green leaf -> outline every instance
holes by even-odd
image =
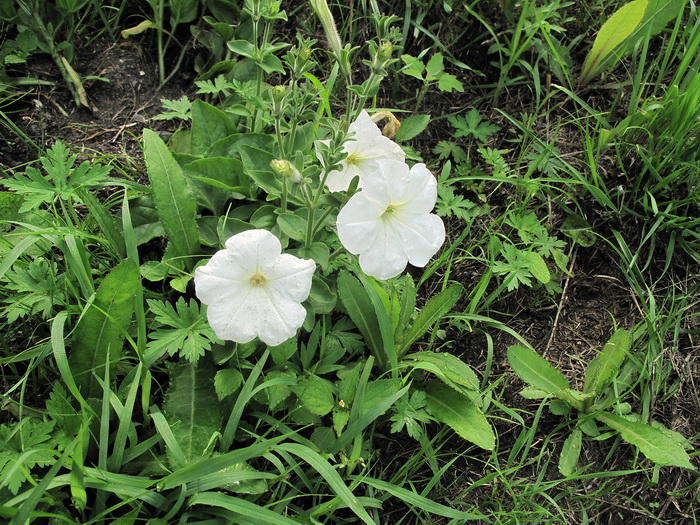
[[[580,429],[574,429],[564,442],[560,455],[558,467],[560,473],[564,476],[570,476],[576,468],[580,455],[582,443],[582,433]]]
[[[395,142],[400,142],[410,140],[424,131],[430,121],[430,115],[412,115],[401,122],[401,124],[394,138]]]
[[[188,257],[198,252],[199,248],[199,233],[196,221],[196,200],[180,167],[165,144],[156,133],[146,129],[143,136],[144,142],[144,155],[153,192],[153,197],[160,221],[168,237],[169,242],[175,250],[178,256]],[[188,259],[187,264],[191,265],[192,261]]]
[[[430,59],[426,64],[425,68],[427,76],[430,77],[436,78],[440,73],[444,71],[443,56],[441,53],[437,52]]]
[[[408,348],[421,337],[437,322],[450,311],[462,295],[463,289],[460,284],[455,284],[448,287],[429,300],[418,314],[415,320],[398,346],[397,352],[400,357]]]
[[[373,306],[364,288],[357,279],[346,271],[340,271],[338,278],[338,294],[343,305],[348,314],[363,336],[365,342],[381,367],[384,367],[386,360],[384,356],[383,343],[378,320]]]
[[[539,281],[544,284],[550,283],[551,276],[547,265],[541,255],[535,252],[526,252],[525,257],[528,269],[533,276]]]
[[[202,359],[196,365],[186,362],[174,363],[169,370],[169,385],[162,408],[183,455],[182,459],[168,450],[168,458],[173,469],[178,469],[205,459],[209,456],[210,441],[215,434],[221,430],[222,410],[214,386],[214,367],[208,360]]]
[[[438,87],[441,91],[450,93],[454,91],[460,92],[464,92],[464,88],[463,85],[454,75],[446,73],[442,73],[438,79]]]
[[[270,162],[275,159],[275,155],[270,151],[266,151],[245,145],[240,147],[240,152],[244,167],[245,173],[261,188],[269,195],[274,196],[280,196],[282,193],[282,183],[270,166]]]
[[[130,258],[115,267],[105,278],[97,290],[93,301],[82,317],[75,330],[69,362],[75,380],[81,389],[84,397],[99,397],[101,388],[94,375],[103,378],[106,359],[109,352],[110,377],[114,377],[114,367],[121,357],[124,335],[128,330],[134,311],[134,298],[141,283],[138,267]]]
[[[225,369],[217,370],[214,380],[215,389],[217,396],[220,401],[237,390],[243,383],[244,378],[240,371],[234,368],[229,368]]]
[[[335,404],[332,385],[327,381],[315,375],[311,375],[304,381],[300,384],[296,390],[298,398],[304,407],[312,413],[321,416],[328,414],[333,408]]]
[[[428,351],[424,351],[404,356],[404,362],[409,361],[414,368],[421,368],[436,374],[442,380],[446,383],[451,386],[450,383],[465,387],[471,390],[477,390],[479,386],[478,378],[473,370],[465,363],[455,356],[446,352],[438,353]]]
[[[326,484],[340,499],[347,506],[367,525],[373,525],[376,523],[371,518],[358,499],[344,483],[339,473],[329,462],[316,452],[308,447],[297,443],[286,443],[277,445],[275,448],[293,454],[301,458],[306,462],[324,479]]]
[[[612,336],[605,346],[601,353],[591,361],[586,372],[583,392],[587,393],[592,392],[599,396],[612,381],[614,377],[618,372],[622,363],[626,357],[630,347],[630,335],[625,329],[619,329]]]
[[[277,218],[277,224],[282,232],[290,238],[299,241],[303,241],[306,234],[307,224],[308,220],[293,213],[286,213],[281,213]]]
[[[687,453],[679,443],[665,432],[661,430],[639,422],[630,421],[624,417],[606,413],[602,413],[595,416],[597,420],[618,431],[623,439],[636,447],[650,460],[660,466],[675,466],[692,469],[694,468]]]
[[[517,345],[513,345],[507,349],[507,358],[510,365],[516,373],[523,381],[540,390],[550,394],[554,394],[562,390],[569,388],[569,383],[560,372],[551,366],[549,362],[537,354],[534,350]]]
[[[561,227],[561,231],[583,247],[589,247],[594,245],[596,241],[596,237],[593,232],[590,224],[582,217],[578,215],[569,215]]]
[[[192,155],[204,155],[212,144],[236,132],[236,128],[230,117],[223,111],[198,99],[192,103],[192,127],[190,135],[190,146]]]
[[[456,138],[472,136],[480,142],[487,142],[489,137],[501,129],[500,127],[483,120],[477,109],[473,108],[465,116],[448,116],[448,121],[454,126],[456,131],[454,135]]]
[[[460,523],[466,520],[485,520],[486,516],[479,514],[472,514],[450,507],[438,503],[412,491],[379,479],[363,476],[360,481],[379,490],[383,490],[407,503],[411,506],[436,515],[456,519]]]
[[[495,436],[492,428],[483,413],[470,399],[451,388],[436,382],[426,384],[425,390],[427,395],[427,410],[435,419],[448,425],[463,438],[486,450],[493,450],[495,445]]]
[[[214,507],[222,508],[234,513],[238,516],[248,517],[254,522],[258,523],[263,522],[270,525],[298,525],[298,521],[292,519],[251,502],[244,499],[228,495],[218,492],[198,492],[189,499],[189,506],[192,507],[199,505],[208,510]]]
[[[146,362],[151,363],[155,362],[166,352],[172,355],[179,352],[180,356],[194,363],[207,351],[211,349],[211,345],[220,342],[207,322],[205,313],[201,310],[198,302],[191,298],[188,304],[181,296],[174,307],[169,303],[148,299],[149,310],[155,315],[155,319],[164,326],[151,332],[146,354]]]
[[[601,72],[602,66],[608,58],[612,55],[616,48],[632,36],[642,20],[649,0],[635,0],[619,8],[603,25],[598,33],[591,49],[584,62],[579,78],[579,86],[585,86],[597,74]]]

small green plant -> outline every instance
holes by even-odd
[[[436,87],[441,91],[449,93],[454,91],[463,92],[464,88],[462,82],[457,79],[457,77],[445,71],[444,58],[441,52],[437,52],[424,64],[420,56],[416,57],[406,54],[402,55],[401,58],[405,65],[400,71],[403,74],[416,78],[423,83],[417,93],[416,98],[415,111],[419,110],[427,93],[431,88]]]
[[[590,362],[585,372],[583,390],[572,389],[568,380],[546,360],[529,348],[521,346],[508,347],[508,362],[519,377],[530,386],[521,391],[521,396],[531,399],[551,399],[549,408],[554,414],[565,415],[573,412],[574,428],[564,444],[560,455],[559,469],[563,475],[569,475],[576,470],[584,434],[593,438],[601,437],[600,423],[609,430],[608,436],[617,435],[637,448],[650,460],[660,466],[676,466],[693,469],[690,458],[684,447],[688,441],[683,436],[667,428],[657,421],[650,424],[645,423],[639,415],[632,413],[630,404],[621,399],[620,389],[630,389],[637,366],[628,358],[631,346],[630,333],[622,329],[615,332],[598,356]]]

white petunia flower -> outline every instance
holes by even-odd
[[[380,161],[374,175],[365,179],[362,191],[354,194],[340,212],[337,219],[337,228],[340,241],[349,252],[359,255],[360,266],[366,274],[381,279],[388,279],[401,273],[409,261],[413,266],[423,267],[438,250],[445,240],[445,229],[442,219],[432,213],[437,197],[437,182],[424,164],[416,164],[410,170],[405,163],[394,161]]]
[[[399,145],[384,136],[366,111],[362,110],[358,117],[349,127],[350,138],[343,145],[343,149],[348,155],[341,163],[342,169],[329,172],[325,185],[333,192],[347,190],[353,178],[358,175],[360,179],[358,187],[363,187],[365,175],[369,175],[377,170],[377,163],[382,160],[394,160],[402,162],[405,160],[405,154]]]
[[[220,339],[246,343],[257,337],[269,346],[276,346],[294,336],[305,320],[306,312],[301,303],[309,297],[315,265],[313,261],[298,258],[290,254],[282,254],[280,241],[269,230],[247,230],[226,240],[225,249],[215,253],[208,263],[195,269],[195,282],[196,294],[203,303],[208,305],[207,316],[211,327]]]

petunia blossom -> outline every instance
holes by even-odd
[[[350,138],[343,145],[343,149],[348,155],[341,163],[341,169],[332,171],[327,176],[326,185],[330,191],[346,191],[355,176],[359,177],[359,188],[364,185],[365,176],[375,172],[377,168],[377,163],[383,160],[394,160],[403,162],[405,158],[405,153],[395,142],[384,136],[366,111],[362,110],[357,118],[349,127]]]
[[[301,259],[289,254],[281,254],[281,242],[270,231],[258,229],[241,232],[233,236],[226,241],[224,250],[217,251],[204,266],[196,268],[194,281],[197,297],[208,306],[207,315],[211,327],[220,339],[246,343],[257,337],[269,346],[276,346],[294,336],[305,320],[306,312],[301,303],[308,298],[316,265],[312,260]]]
[[[445,228],[442,219],[432,213],[437,197],[437,187],[436,180],[424,164],[416,164],[410,170],[405,163],[394,161],[380,161],[374,175],[365,179],[363,189],[351,197],[337,217],[337,228],[340,241],[348,251],[359,256],[360,266],[366,274],[381,279],[388,279],[401,273],[409,261],[413,266],[423,267],[438,250],[445,240]]]

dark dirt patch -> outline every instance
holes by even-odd
[[[53,87],[40,86],[20,102],[26,106],[16,124],[45,150],[58,139],[89,155],[93,152],[114,157],[128,163],[142,157],[139,141],[143,127],[159,130],[171,127],[170,122],[152,121],[151,117],[162,111],[161,99],[177,98],[192,93],[193,75],[183,74],[158,91],[157,66],[149,42],[136,39],[113,42],[107,39],[98,39],[86,50],[81,50],[76,58],[76,70],[83,76],[95,76],[101,79],[87,82],[85,88],[96,111],[76,107],[54,64],[44,56],[30,61],[29,68],[34,76],[56,83]],[[6,155],[5,166],[10,169],[35,158],[35,153],[22,144],[16,144],[16,150]]]

